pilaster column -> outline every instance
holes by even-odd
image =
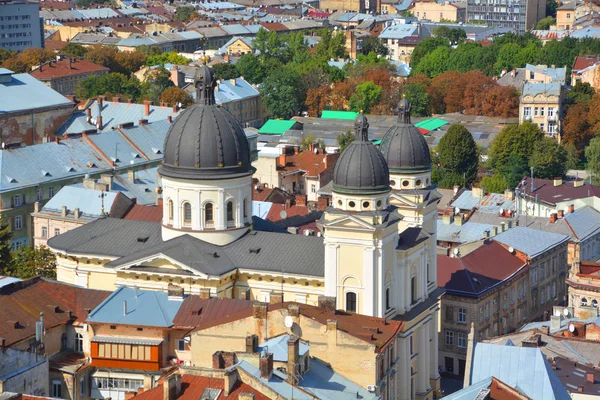
[[[217,210],[216,211],[216,215],[217,217],[215,223],[215,228],[218,230],[224,230],[226,226],[226,212],[225,197],[225,193],[223,189],[218,189],[218,201],[216,205]]]
[[[324,295],[331,297],[338,297],[337,302],[337,308],[343,308],[343,299],[339,298],[337,291],[338,286],[342,282],[338,282],[338,278],[337,274],[338,270],[338,249],[339,245],[332,243],[327,243],[325,246],[325,261],[324,280],[325,278],[324,287]]]
[[[430,328],[430,352],[431,350],[430,359],[430,380],[438,380],[439,376],[438,369],[439,365],[438,356],[439,358],[438,350],[439,352],[438,343],[438,321],[437,316],[439,311],[433,313],[432,318],[429,324]],[[431,386],[434,387],[433,383]]]
[[[411,281],[410,264],[410,260],[406,260],[409,262],[404,266],[404,274],[405,278],[404,279],[403,286],[405,298],[405,312],[409,311],[411,306]]]
[[[399,360],[397,365],[398,367],[397,373],[398,377],[398,398],[401,400],[410,400],[410,359],[409,340],[408,336],[407,338],[399,338],[398,353]]]
[[[416,393],[424,393],[428,390],[428,385],[429,377],[427,373],[428,369],[427,350],[428,345],[429,345],[427,332],[426,325],[422,325],[418,331],[418,343],[419,351],[417,357],[417,366]]]
[[[236,214],[236,227],[242,227],[244,223],[243,218],[243,192],[241,187],[237,189]]]
[[[375,247],[365,247],[363,250],[363,265],[364,293],[362,301],[362,310],[356,310],[363,315],[376,316],[376,300],[375,296],[376,290],[376,271],[374,259],[375,251]]]

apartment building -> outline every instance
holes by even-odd
[[[40,4],[36,2],[1,0],[0,3],[0,48],[19,51],[28,48],[44,48],[44,30],[42,22],[40,18]]]
[[[467,8],[467,4],[458,2],[439,2],[431,0],[422,0],[418,1],[415,1],[413,6],[410,10],[414,16],[421,20],[427,20],[433,22],[466,22]]]
[[[541,0],[468,0],[467,5],[467,21],[472,22],[483,22],[489,26],[496,27],[508,28],[512,29],[520,35],[531,29],[534,29],[538,21],[545,17],[545,8],[546,2]]]
[[[523,86],[519,107],[519,123],[529,121],[535,123],[548,137],[555,137],[560,141],[561,124],[564,113],[566,95],[564,86],[560,82],[542,83],[534,83],[526,82]]]
[[[574,85],[578,82],[587,83],[591,85],[595,89],[600,88],[600,56],[577,56],[571,70],[571,84]]]
[[[557,8],[556,23],[556,30],[568,30],[573,28],[575,23],[576,18],[575,16],[576,6],[575,1],[569,1],[571,2],[566,2]]]
[[[42,65],[30,73],[30,75],[42,82],[62,95],[74,95],[77,88],[80,82],[92,76],[108,74],[110,72],[109,68],[96,64],[86,60],[76,58],[63,58],[58,56],[56,61],[51,61]]]

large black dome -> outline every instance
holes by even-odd
[[[202,66],[196,76],[195,82],[197,97],[196,102],[179,115],[168,131],[164,146],[164,157],[158,172],[162,175],[173,178],[196,179],[220,179],[240,177],[249,175],[254,172],[250,159],[250,149],[244,130],[232,114],[224,108],[215,104],[214,91],[216,82],[209,67]]]
[[[380,149],[387,163],[391,173],[406,174],[412,174],[430,171],[432,169],[429,148],[425,139],[418,129],[410,123],[410,104],[406,99],[402,99],[398,107],[398,123],[389,129],[383,137],[380,145]]]
[[[374,194],[383,193],[391,190],[389,184],[389,173],[387,165],[382,154],[373,144],[368,141],[368,122],[364,114],[359,114],[355,121],[355,138],[342,153],[335,165],[333,181],[333,191],[343,194]]]

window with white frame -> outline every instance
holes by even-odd
[[[460,348],[466,348],[467,344],[467,336],[466,334],[462,332],[458,332],[457,335],[457,346]]]
[[[525,117],[530,117],[531,115],[531,107],[524,107],[524,109],[523,113]]]
[[[555,111],[554,107],[548,107],[548,115],[549,117],[553,117],[555,115]]]
[[[585,297],[581,299],[581,306],[588,306],[588,301]]]
[[[62,398],[62,384],[60,380],[53,380],[52,382],[51,393],[51,397],[56,398]]]
[[[539,114],[539,109],[540,108],[536,107],[534,109],[534,116],[538,116]]]
[[[19,215],[17,216],[15,216],[14,223],[14,229],[17,230],[23,229],[23,216]]]
[[[545,127],[544,123],[540,123],[539,126],[540,130],[544,132],[545,131]]]
[[[22,204],[22,196],[20,195],[15,195],[13,199],[14,207],[20,207]]]
[[[54,236],[56,236],[60,235],[60,228],[55,228],[54,231]]]
[[[45,239],[48,238],[48,228],[47,226],[43,226],[41,229],[41,237]]]
[[[450,346],[454,344],[454,332],[452,331],[447,330],[445,333],[445,344]]]
[[[39,188],[37,190],[37,201],[42,201],[43,199],[43,189]]]
[[[458,311],[458,322],[461,323],[466,323],[466,309],[464,308],[459,308]]]
[[[545,107],[541,107],[540,110],[540,116],[544,116],[545,114]]]
[[[83,343],[84,345],[83,335],[80,333],[76,333],[74,343],[74,351],[76,352],[83,353]]]
[[[52,198],[54,195],[54,187],[51,186],[48,188],[49,198]]]

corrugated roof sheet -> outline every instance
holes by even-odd
[[[454,223],[446,224],[440,219],[436,220],[437,228],[437,240],[440,241],[455,243],[468,243],[483,239],[485,231],[491,230],[493,226],[488,224],[483,224],[469,221],[465,222],[461,225],[457,225]]]
[[[582,241],[586,240],[592,236],[597,235],[600,231],[600,212],[589,206],[582,207],[584,208],[577,209],[572,213],[565,215],[564,219],[571,228],[575,235],[576,239]]]
[[[522,96],[532,95],[531,96],[541,95],[550,96],[548,95],[560,96],[561,88],[562,87],[560,82],[542,83],[537,83],[525,82],[523,86]]]
[[[61,212],[63,206],[66,206],[68,210],[72,212],[77,207],[84,216],[97,217],[101,216],[101,209],[103,204],[107,214],[110,209],[117,196],[117,192],[103,192],[99,190],[95,190],[69,186],[65,186],[52,198],[47,202],[41,210],[43,212],[47,211],[54,212]],[[102,193],[104,197],[102,200]]]
[[[4,114],[26,110],[32,110],[40,108],[64,106],[74,105],[72,101],[62,95],[28,74],[11,74],[11,78],[10,82],[0,83],[0,114]],[[9,74],[8,70],[4,69],[3,75]]]
[[[229,80],[221,80],[218,85],[215,91],[215,100],[217,104],[224,104],[235,101],[252,98],[258,98],[260,95],[257,89],[255,88],[245,80],[241,78],[236,78]]]
[[[268,352],[273,354],[273,361],[282,362],[288,362],[288,342],[290,338],[290,335],[281,335],[269,339],[259,345],[258,350],[260,352],[264,350]],[[299,355],[303,356],[309,351],[310,347],[309,345],[302,341],[300,341],[299,346]]]
[[[162,291],[158,291],[142,290],[134,288],[120,287],[115,291],[91,312],[86,321],[89,323],[100,323],[145,326],[168,327],[173,326],[173,320],[183,302],[183,299],[169,299],[168,294]]]
[[[533,258],[556,246],[569,240],[569,236],[555,233],[546,232],[518,226],[507,230],[494,237],[495,240],[526,254],[529,258]]]
[[[387,27],[380,33],[379,38],[382,39],[400,39],[404,38],[408,36],[413,36],[417,34],[418,26],[413,24],[396,24]]]

